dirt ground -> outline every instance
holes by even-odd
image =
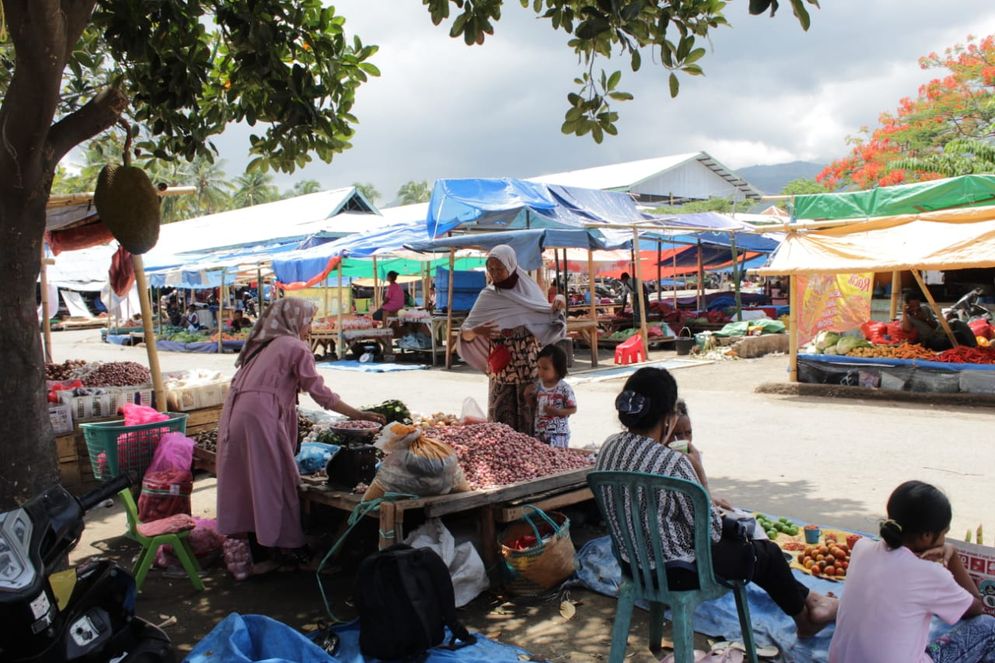
[[[746,508],[857,530],[875,530],[889,492],[903,480],[914,478],[932,482],[946,490],[954,505],[953,537],[984,522],[988,531],[995,527],[990,490],[995,480],[995,453],[991,443],[995,417],[993,409],[847,400],[754,393],[756,385],[786,380],[786,357],[777,357],[681,366],[673,371],[694,420],[694,442],[702,449],[712,491]],[[168,578],[160,571],[151,572],[139,601],[139,612],[156,623],[174,615],[178,623],[166,629],[181,651],[187,651],[230,611],[265,614],[297,627],[318,623],[324,615],[313,573],[282,573],[237,583],[218,567],[205,572],[207,591],[197,594],[185,578]],[[607,658],[615,601],[576,589],[569,598],[580,602],[575,616],[567,622],[559,615],[559,601],[507,601],[495,594],[484,594],[460,613],[467,625],[499,640],[524,647],[538,657],[556,661],[592,661]],[[458,412],[467,395],[485,403],[486,381],[468,369],[411,371],[387,375],[344,372],[323,365],[320,371],[349,404],[360,406],[398,397],[417,412]],[[573,372],[580,411],[571,420],[574,446],[596,446],[620,428],[611,407],[623,378],[583,372],[587,365],[579,361]],[[138,548],[120,536],[126,527],[123,513],[118,507],[93,513],[74,560],[101,553],[129,563]],[[95,331],[55,333],[55,359],[144,360],[144,349],[102,345]],[[326,587],[332,591],[334,612],[344,617],[354,614],[348,600],[355,561],[374,546],[374,531],[353,533],[339,572],[326,577]],[[160,354],[164,370],[203,367],[233,373],[234,355]],[[656,660],[645,648],[647,632],[646,616],[637,610],[630,633],[630,660]],[[214,479],[202,474],[195,483],[194,515],[214,517]],[[675,360],[674,352],[652,352],[652,360]],[[573,533],[580,538],[594,534],[578,526]]]

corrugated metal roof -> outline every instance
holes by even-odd
[[[706,152],[696,152],[645,159],[609,165],[532,177],[530,181],[568,186],[609,190],[628,190],[647,180],[692,161],[699,161],[731,185],[750,197],[758,197],[762,194],[746,181]]]

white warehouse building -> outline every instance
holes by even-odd
[[[678,204],[711,198],[725,198],[737,201],[760,198],[762,193],[733,171],[704,151],[627,162],[528,178],[535,182],[604,190],[629,192],[638,202],[645,204]]]

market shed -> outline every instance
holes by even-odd
[[[808,216],[782,227],[786,235],[767,267],[757,270],[764,275],[790,276],[791,336],[791,379],[797,380],[798,348],[797,318],[799,302],[797,277],[815,274],[855,274],[871,272],[893,272],[893,282],[890,318],[897,315],[899,272],[910,270],[952,343],[957,344],[938,306],[925,285],[920,270],[952,270],[995,267],[995,183],[995,175],[961,177],[857,192],[800,196],[795,199],[795,214]]]
[[[762,193],[729,168],[704,151],[632,161],[529,178],[531,182],[622,192],[627,193],[641,203],[676,204],[716,197],[736,200],[759,199]]]

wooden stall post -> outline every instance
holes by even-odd
[[[45,255],[44,245],[43,243],[40,271],[40,283],[42,315],[42,324],[45,362],[49,363],[53,363],[51,325],[49,307],[47,276],[47,267],[50,261]]]
[[[340,255],[337,267],[337,318],[336,355],[338,360],[343,360],[345,352],[343,330],[343,311],[344,305],[342,297],[343,280],[342,269],[342,258]]]
[[[162,378],[156,344],[155,334],[151,321],[151,305],[148,293],[148,284],[144,269],[143,259],[141,255],[132,255],[133,263],[140,302],[145,342],[150,371],[152,376],[156,408],[160,411],[166,411],[166,395]]]
[[[372,258],[373,284],[373,295],[371,304],[372,304],[374,311],[380,308],[381,295],[380,293],[377,258],[374,254]]]
[[[261,263],[257,263],[257,308],[258,306],[257,315],[257,319],[262,315],[264,302],[263,300],[264,288],[262,277],[262,272]]]
[[[450,248],[449,257],[448,292],[447,297],[447,311],[445,349],[446,357],[445,366],[447,370],[452,368],[452,354],[453,348],[449,347],[452,341],[452,316],[455,259],[455,249]]]
[[[739,263],[738,255],[735,236],[735,232],[730,232],[730,244],[732,260],[732,273],[734,284],[734,289],[737,321],[742,321],[742,304],[740,280]]]
[[[646,301],[644,300],[643,293],[642,279],[639,273],[638,264],[634,261],[633,277],[635,282],[636,287],[634,297],[638,302],[640,318],[640,332],[642,336],[645,361],[649,360],[648,330],[647,323]],[[639,235],[638,230],[635,226],[632,228],[633,236],[633,256],[638,255],[639,251]]]
[[[948,322],[942,313],[941,309],[934,299],[923,279],[918,269],[910,270],[927,300],[936,318],[953,347],[957,347],[959,344],[950,327]]]
[[[676,243],[672,243],[672,255],[673,277],[674,282],[673,299],[673,303],[675,311],[679,308],[678,296],[677,275],[678,264],[677,266],[677,256]],[[685,278],[685,288],[686,286],[686,276]]]
[[[702,248],[702,244],[699,238],[697,241],[697,310],[700,311],[704,310],[705,306],[704,302],[705,298],[704,271]]]
[[[795,274],[790,274],[789,279],[789,378],[791,382],[798,382],[797,366],[798,358],[798,313],[799,301],[797,289],[797,280]]]
[[[889,321],[895,320],[897,316],[901,287],[901,272],[897,271],[892,271],[892,281],[889,314]]]
[[[590,314],[593,325],[589,338],[591,346],[591,364],[592,368],[597,367],[598,363],[598,337],[599,333],[597,325],[597,313],[596,276],[594,266],[593,251],[588,248],[589,295],[590,303]]]
[[[326,319],[331,316],[330,305],[330,301],[329,284],[330,276],[326,275],[323,286],[323,306],[324,310],[323,312]]]
[[[223,268],[221,271],[221,284],[219,288],[217,319],[217,326],[218,338],[217,345],[219,354],[223,354],[223,322],[224,306],[227,300],[225,289],[225,273]]]
[[[661,301],[662,289],[662,240],[658,239],[657,242],[657,276],[656,291],[657,295],[656,298],[659,303]]]

